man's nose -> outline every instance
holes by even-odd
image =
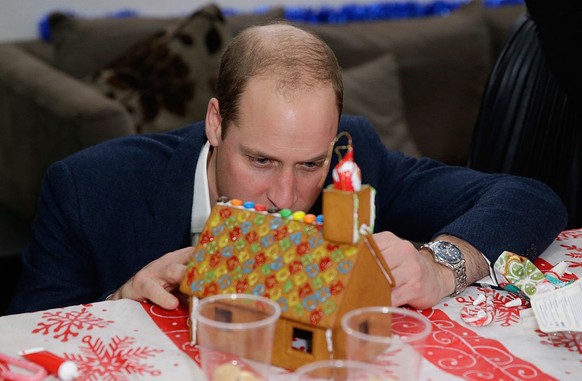
[[[274,206],[280,209],[291,209],[297,200],[297,181],[295,172],[292,170],[284,170],[276,176],[273,180],[267,192],[267,197]]]

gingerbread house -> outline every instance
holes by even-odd
[[[268,211],[262,206],[236,200],[223,200],[214,206],[198,242],[180,288],[182,292],[198,299],[221,293],[249,293],[268,297],[280,304],[282,313],[276,327],[272,364],[291,370],[313,361],[332,358],[344,358],[344,338],[340,325],[341,318],[346,312],[358,307],[376,305],[391,305],[391,288],[394,283],[388,267],[382,259],[371,235],[374,218],[374,189],[365,185],[356,193],[329,188],[323,192],[323,217],[288,210]]]

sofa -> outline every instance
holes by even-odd
[[[0,261],[10,260],[10,266],[0,264],[1,277],[9,288],[17,271],[18,254],[30,236],[30,229],[43,176],[50,163],[74,152],[106,140],[125,135],[169,130],[203,118],[218,66],[220,54],[229,40],[248,25],[286,18],[285,8],[273,8],[264,13],[226,14],[218,6],[210,4],[194,10],[191,15],[180,17],[119,17],[85,18],[54,11],[47,19],[47,31],[50,36],[45,40],[12,41],[0,43],[0,231]],[[448,164],[465,165],[485,83],[506,36],[515,19],[524,12],[524,5],[511,5],[493,8],[485,7],[481,1],[473,1],[445,15],[339,23],[317,23],[293,21],[298,25],[321,36],[335,52],[343,69],[345,89],[344,113],[365,115],[369,118],[388,147],[412,156],[428,156]]]

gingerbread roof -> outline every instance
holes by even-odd
[[[201,298],[211,295],[226,293],[247,293],[266,296],[279,303],[284,317],[308,324],[326,327],[332,326],[350,280],[358,251],[358,246],[352,243],[334,243],[323,238],[323,223],[310,215],[304,218],[305,213],[269,213],[265,211],[257,211],[251,203],[234,207],[231,202],[222,202],[214,206],[198,242],[180,288],[183,293]]]

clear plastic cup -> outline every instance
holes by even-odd
[[[201,299],[194,308],[193,317],[196,321],[197,342],[199,346],[201,366],[208,379],[212,381],[217,381],[238,379],[251,380],[268,380],[273,343],[274,339],[275,325],[281,313],[280,307],[276,302],[264,297],[247,294],[222,294]]]
[[[418,380],[422,364],[426,341],[432,330],[431,322],[418,312],[396,307],[366,307],[353,310],[342,316],[341,325],[346,337],[346,357],[350,360],[364,362],[381,368],[385,376],[400,380],[413,381]]]

